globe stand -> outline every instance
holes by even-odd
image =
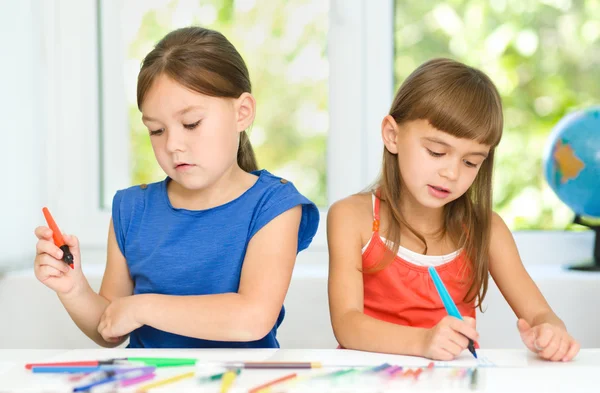
[[[593,264],[577,265],[569,266],[568,269],[572,270],[585,271],[600,272],[600,226],[590,224],[583,221],[579,215],[576,215],[573,223],[586,226],[593,230],[595,234],[594,248],[593,255]]]

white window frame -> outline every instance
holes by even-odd
[[[120,34],[118,0],[33,0],[41,10],[41,28],[43,82],[40,89],[41,102],[48,121],[46,135],[39,138],[46,141],[45,178],[42,182],[44,204],[50,208],[62,229],[69,233],[77,233],[84,248],[105,248],[111,211],[101,208],[101,184],[104,184],[104,199],[110,203],[112,190],[129,186],[129,131],[123,73],[125,47]],[[381,121],[387,112],[393,96],[394,37],[394,0],[330,0],[328,45],[330,126],[327,145],[327,182],[328,204],[364,189],[376,179],[381,164],[382,144],[379,134]],[[546,263],[559,254],[564,257],[561,261],[581,261],[585,259],[593,239],[592,233],[567,233],[559,231],[526,231],[514,233],[519,249],[527,263]],[[309,250],[326,251],[326,209],[321,211],[321,224]],[[102,57],[102,75],[99,80],[99,43],[115,50],[105,51]],[[97,36],[98,20],[106,25],[99,40]],[[99,101],[98,80],[102,81],[103,101]],[[101,18],[97,17],[98,4],[101,4]],[[100,168],[100,156],[104,164]]]
[[[118,1],[76,0],[51,0],[42,2],[44,19],[44,45],[47,58],[46,84],[49,119],[47,154],[48,204],[64,231],[77,233],[84,247],[104,247],[111,213],[109,209],[101,209],[102,201],[110,203],[113,190],[129,186],[129,131],[123,73],[125,48],[121,38]],[[329,91],[330,121],[327,151],[327,188],[329,205],[339,199],[363,189],[376,179],[381,160],[382,145],[378,137],[379,125],[391,102],[393,85],[393,0],[370,1],[364,0],[330,0],[328,51],[330,70]],[[311,247],[318,249],[326,248],[326,210],[321,210],[321,225]]]
[[[43,50],[46,60],[44,92],[48,116],[46,159],[46,202],[63,231],[77,234],[83,247],[105,247],[111,213],[102,207],[101,189],[125,188],[129,183],[129,134],[127,122],[127,111],[122,74],[123,62],[123,50],[118,45],[119,23],[112,18],[111,29],[102,29],[102,37],[97,36],[99,19],[96,0],[49,0],[37,2],[42,9]],[[99,67],[99,43],[114,47],[110,57],[102,57],[102,67]],[[116,14],[117,1],[102,1],[103,11],[107,11],[109,19]],[[101,88],[103,92],[103,100],[99,100]],[[99,81],[103,82],[99,89]]]

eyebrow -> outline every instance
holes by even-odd
[[[454,147],[441,139],[433,137],[422,137],[421,139],[431,142],[436,143],[450,148]],[[474,151],[476,152],[471,152],[466,155],[478,155],[483,157],[486,158],[488,157],[488,153],[480,151]]]
[[[174,114],[176,116],[180,116],[185,114],[193,110],[198,109],[204,109],[204,107],[200,105],[193,105],[184,108],[178,111]],[[158,120],[148,116],[143,115],[142,117],[142,121],[158,121]]]

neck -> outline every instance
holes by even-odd
[[[400,211],[407,223],[414,229],[426,238],[439,235],[444,223],[444,208],[431,208],[423,206],[410,195],[402,195],[400,202]]]
[[[255,175],[245,172],[235,163],[215,182],[201,189],[188,189],[173,180],[169,181],[167,188],[168,196],[173,207],[191,210],[203,210],[222,205],[239,197],[255,183],[257,178]]]

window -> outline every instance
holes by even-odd
[[[193,25],[199,25],[222,32],[238,49],[248,66],[255,96],[257,100],[257,115],[249,134],[260,166],[280,176],[291,179],[302,192],[319,206],[326,207],[326,144],[328,125],[328,92],[327,79],[329,70],[326,51],[328,20],[328,2],[320,0],[294,0],[290,1],[256,0],[229,1],[205,0],[176,0],[152,1],[137,0],[124,2],[121,11],[121,29],[126,47],[125,72],[130,140],[131,163],[129,169],[133,185],[161,180],[165,175],[154,159],[146,127],[141,122],[141,117],[136,104],[136,88],[137,76],[142,59],[164,35],[175,28]]]
[[[597,2],[591,1],[576,2],[553,0],[530,2],[516,0],[478,1],[410,2],[395,0],[395,62],[394,71],[397,87],[419,64],[433,57],[450,57],[482,69],[490,76],[497,86],[503,99],[505,119],[504,135],[499,147],[495,165],[494,207],[512,229],[563,229],[573,220],[573,213],[556,197],[543,178],[541,160],[547,136],[560,118],[570,111],[596,103],[600,94],[600,85],[593,59],[599,59],[600,22],[595,18],[600,10]]]
[[[169,29],[195,23],[220,30],[232,41],[247,62],[258,106],[257,117],[250,133],[261,166],[293,181],[300,190],[319,205],[324,213],[312,247],[325,248],[325,214],[328,206],[335,201],[365,188],[378,174],[382,149],[378,135],[380,121],[387,111],[392,97],[393,1],[370,2],[366,0],[325,1],[321,0],[295,0],[291,1],[245,0],[228,1],[202,0],[143,1],[57,0],[45,5],[44,40],[49,55],[46,73],[50,122],[48,129],[48,146],[61,146],[68,154],[49,157],[48,203],[63,227],[79,235],[83,246],[105,247],[112,198],[116,190],[141,182],[157,181],[164,177],[156,166],[135,102],[135,79],[142,58]],[[69,182],[56,175],[55,168],[70,168]]]

